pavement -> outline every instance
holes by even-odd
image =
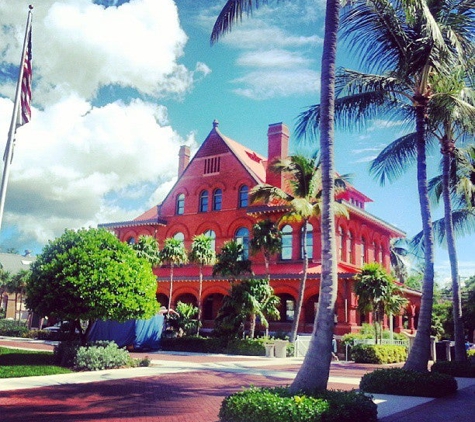
[[[291,384],[302,362],[302,358],[274,358],[168,352],[157,351],[145,353],[130,353],[135,358],[149,357],[152,366],[142,368],[122,369],[33,377],[0,379],[0,420],[9,422],[48,421],[105,421],[116,422],[120,421],[201,422],[217,422],[221,402],[228,395],[250,386],[278,386]],[[385,422],[435,422],[470,421],[475,420],[475,378],[457,378],[459,388],[456,394],[439,399],[375,394],[373,398],[378,407],[378,420]],[[365,365],[339,361],[332,362],[328,388],[346,390],[357,389],[362,375],[382,366],[376,365]],[[26,349],[53,350],[53,344],[47,342],[0,337],[0,346]]]

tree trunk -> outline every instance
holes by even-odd
[[[307,223],[308,219],[304,219],[303,232],[302,234],[303,238],[303,245],[302,249],[303,261],[303,272],[300,284],[298,297],[295,308],[294,319],[292,325],[290,337],[289,341],[294,344],[298,333],[299,324],[301,315],[301,311],[304,297],[306,283],[308,268],[308,257],[306,248],[307,234]]]
[[[340,6],[339,0],[327,0],[326,7],[325,30],[322,59],[321,86],[321,103],[320,148],[322,163],[322,204],[321,227],[322,249],[322,265],[319,302],[309,349],[298,373],[290,387],[291,392],[319,390],[327,389],[332,355],[332,340],[334,328],[334,310],[338,281],[337,274],[334,213],[333,209],[334,195],[334,112],[335,90],[335,69]]]
[[[424,273],[422,291],[421,304],[416,336],[404,368],[421,372],[426,372],[428,369],[428,364],[430,356],[430,340],[433,298],[434,276],[434,246],[432,222],[428,192],[425,135],[425,125],[424,121],[426,108],[425,106],[417,106],[416,111],[417,153],[417,172],[419,199],[423,231],[424,255]]]
[[[170,267],[170,284],[169,295],[168,310],[167,315],[168,319],[170,317],[170,313],[172,302],[173,283],[173,262]]]
[[[197,327],[197,331],[196,333],[198,337],[199,335],[200,326],[202,311],[202,294],[203,276],[203,272],[202,270],[203,266],[201,263],[199,266],[199,283],[198,304],[198,308]]]
[[[455,346],[455,361],[466,361],[465,341],[464,337],[459,279],[457,254],[453,226],[452,211],[452,207],[450,195],[450,172],[452,157],[451,147],[447,149],[443,146],[442,152],[443,154],[443,189],[444,211],[444,221],[448,252],[451,270],[453,301],[454,334]]]
[[[256,314],[254,313],[252,313],[250,319],[250,338],[253,339],[255,334],[256,320]]]

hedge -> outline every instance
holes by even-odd
[[[351,352],[351,359],[358,363],[388,364],[393,363],[404,362],[407,358],[407,350],[404,346],[390,345],[373,345],[359,344],[352,347]]]

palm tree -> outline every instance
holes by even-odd
[[[357,281],[354,285],[354,290],[358,298],[358,310],[363,313],[372,312],[375,335],[375,342],[378,343],[378,331],[380,341],[382,338],[382,323],[384,315],[399,314],[401,308],[407,304],[407,300],[401,294],[401,290],[393,281],[382,265],[378,263],[369,263],[364,265],[360,272],[353,278]]]
[[[335,71],[337,47],[337,38],[340,16],[340,0],[326,0],[326,6],[323,51],[321,61],[321,92],[320,149],[322,156],[322,209],[321,222],[322,244],[322,265],[320,289],[320,298],[309,350],[299,371],[290,388],[292,392],[306,390],[325,389],[328,383],[330,366],[332,355],[332,344],[334,324],[334,308],[336,297],[338,279],[337,274],[337,261],[334,219],[334,125],[335,95]],[[217,41],[220,35],[231,29],[231,23],[242,18],[243,11],[250,12],[254,6],[258,7],[258,1],[246,0],[228,0],[218,18],[213,29],[211,38],[212,42]]]
[[[278,319],[280,315],[278,308],[279,298],[274,295],[274,291],[266,279],[256,279],[252,278],[243,280],[239,283],[232,284],[230,294],[224,298],[223,305],[218,314],[217,321],[218,330],[225,330],[236,335],[248,317],[250,320],[250,330],[249,337],[254,338],[257,317],[263,326],[268,328],[268,319]]]
[[[235,240],[230,240],[232,241],[225,242],[220,253],[216,256],[216,261],[213,267],[213,276],[219,275],[230,278],[231,284],[240,276],[246,274],[252,274],[251,261],[243,257],[244,249],[242,244],[238,244]]]
[[[464,0],[456,4],[440,0],[426,2],[373,0],[369,2],[359,0],[346,7],[342,20],[343,36],[351,41],[351,49],[359,54],[362,63],[366,65],[369,71],[378,70],[381,74],[363,73],[342,69],[337,78],[338,98],[335,105],[337,121],[347,128],[364,124],[365,120],[386,113],[392,117],[401,116],[408,122],[415,124],[416,132],[400,139],[400,143],[414,143],[417,159],[417,169],[418,187],[425,248],[424,253],[425,268],[422,299],[418,329],[415,342],[405,366],[406,369],[426,371],[430,353],[430,331],[434,276],[434,246],[430,207],[427,186],[426,143],[426,118],[429,105],[433,94],[430,79],[435,74],[447,75],[451,67],[462,61],[464,51],[470,51],[473,23],[473,11],[474,0]],[[317,104],[300,116],[299,133],[313,133],[319,126],[322,112]]]
[[[160,253],[160,258],[162,262],[170,266],[170,286],[169,293],[168,312],[168,316],[170,313],[172,301],[173,285],[173,273],[175,265],[181,265],[187,263],[188,258],[186,250],[182,241],[178,239],[172,238],[166,238],[164,244],[164,245]]]
[[[8,293],[15,294],[15,314],[14,318],[16,321],[18,313],[18,319],[21,319],[22,305],[25,292],[27,284],[30,278],[31,272],[28,270],[20,270],[19,272],[9,277],[6,283],[6,290]],[[20,306],[18,307],[18,301]]]
[[[203,272],[203,265],[211,265],[215,262],[216,256],[212,243],[212,238],[204,234],[194,236],[189,255],[189,261],[198,264],[199,270],[199,282],[198,305],[198,311],[197,336],[199,332],[201,318],[202,308],[201,300],[202,301]]]
[[[270,281],[270,276],[269,265],[271,256],[281,252],[282,246],[282,234],[275,224],[267,219],[257,222],[252,228],[252,236],[250,243],[251,253],[256,254],[262,251],[264,258],[267,280]]]
[[[271,163],[271,170],[278,173],[283,173],[289,175],[289,188],[292,192],[288,194],[285,190],[266,184],[257,185],[251,190],[250,195],[251,202],[262,201],[266,203],[277,201],[284,205],[288,206],[288,212],[280,218],[280,222],[291,221],[302,221],[302,238],[307,240],[307,225],[310,217],[319,217],[321,213],[322,180],[321,176],[320,161],[317,155],[309,159],[300,155],[295,155],[287,158],[277,160]],[[305,243],[302,248],[303,271],[298,294],[289,342],[295,342],[298,330],[308,270],[308,253]],[[343,205],[337,203],[333,204],[343,213],[347,212]],[[339,188],[344,188],[345,182],[340,177],[337,181]]]
[[[161,263],[159,247],[158,241],[154,237],[150,236],[140,236],[137,242],[132,245],[132,248],[136,251],[138,256],[146,259],[152,266],[152,268],[158,267]]]

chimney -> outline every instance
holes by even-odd
[[[281,123],[270,124],[267,132],[268,138],[268,157],[266,175],[266,183],[281,188],[283,187],[283,178],[281,174],[276,174],[270,170],[271,164],[274,160],[288,157],[289,131],[287,126],[281,122]]]
[[[180,177],[181,176],[188,165],[190,160],[190,147],[183,144],[180,148],[179,154],[179,158],[178,177]]]

